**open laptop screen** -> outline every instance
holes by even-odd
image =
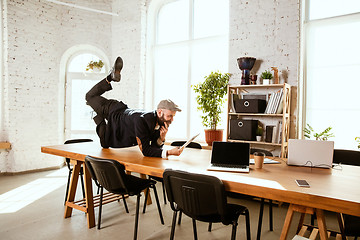
[[[249,165],[250,151],[250,144],[248,143],[236,142],[219,142],[215,141],[212,146],[212,150],[211,163],[214,164],[221,164],[242,165]]]

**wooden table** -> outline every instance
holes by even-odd
[[[187,171],[215,175],[223,181],[226,190],[233,192],[290,203],[290,206],[282,234],[280,239],[286,239],[292,216],[290,209],[302,208],[313,209],[317,212],[321,239],[327,239],[325,222],[323,218],[323,210],[332,211],[351,215],[360,216],[360,167],[342,165],[342,170],[315,168],[287,166],[285,162],[278,164],[266,164],[263,169],[255,169],[252,165],[249,173],[230,173],[205,171],[210,161],[211,150],[187,149],[179,156],[171,156],[167,159],[144,157],[137,146],[118,149],[104,149],[95,142],[71,144],[41,147],[41,152],[69,158],[75,160],[73,179],[84,160],[85,156],[90,155],[96,157],[114,159],[125,165],[126,170],[143,174],[161,177],[165,168],[179,169]],[[95,226],[94,207],[92,197],[91,178],[85,166],[86,209],[89,229]],[[308,188],[298,187],[294,179],[306,179],[312,187]],[[70,217],[74,207],[71,202],[66,202],[65,217]],[[77,182],[71,181],[70,191],[76,191]],[[167,145],[163,148],[172,148]]]

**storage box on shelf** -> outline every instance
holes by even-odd
[[[232,141],[249,142],[252,147],[262,147],[270,150],[274,150],[280,148],[281,152],[280,157],[286,157],[288,144],[290,125],[290,113],[291,85],[284,83],[286,84],[256,85],[228,85],[228,99],[227,122],[226,141]],[[234,131],[234,122],[238,121],[239,129],[236,129],[237,132],[243,124],[240,120],[257,120],[261,126],[262,125],[265,131],[266,126],[275,126],[267,129],[272,129],[273,132],[264,133],[262,141],[258,141],[239,139],[234,139],[234,136],[239,136],[238,132],[230,134],[230,131]],[[238,106],[235,108],[234,100],[239,99],[266,99],[267,105],[265,111],[261,108],[259,108],[259,113],[242,112],[237,112]],[[253,101],[238,101],[237,104],[241,103],[246,107],[251,105]],[[244,135],[248,136],[249,129],[244,129],[247,133]],[[253,107],[251,111],[254,111],[254,105]],[[268,134],[266,140],[265,139],[266,134]]]

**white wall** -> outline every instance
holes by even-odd
[[[119,54],[124,58],[124,67],[121,84],[113,84],[114,89],[109,96],[125,101],[130,107],[143,108],[144,104],[145,51],[146,33],[146,12],[150,0],[107,0],[95,1],[79,0],[65,1],[78,5],[119,14],[119,16],[113,16],[55,4],[44,0],[36,1],[32,0],[16,1],[9,0],[3,1],[4,33],[4,76],[3,80],[4,96],[4,130],[1,138],[12,143],[12,149],[8,151],[4,150],[0,152],[0,172],[16,172],[58,166],[63,162],[62,158],[40,153],[40,146],[60,144],[64,141],[62,132],[63,118],[61,104],[63,95],[59,93],[60,60],[63,53],[72,46],[79,44],[91,44],[103,50],[108,56],[112,63]],[[263,61],[253,69],[259,74],[272,66],[278,66],[281,79],[297,87],[299,58],[299,2],[292,0],[277,0],[273,1],[263,0],[230,0],[230,39],[229,43],[230,61],[229,72],[234,74],[230,83],[239,84],[241,75],[236,63],[237,58],[246,55],[253,56]],[[294,97],[293,106],[296,102],[296,93]]]
[[[271,70],[271,67],[278,67],[279,73],[280,83],[287,83],[293,86],[291,103],[292,107],[291,128],[290,135],[293,139],[296,133],[297,115],[297,89],[299,77],[300,51],[300,9],[299,0],[276,0],[272,1],[264,0],[230,0],[229,67],[229,72],[233,74],[230,80],[230,84],[240,84],[241,72],[237,64],[237,58],[244,56],[251,56],[256,58],[257,60],[251,72],[258,75],[258,80],[263,70]]]

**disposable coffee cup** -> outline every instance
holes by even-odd
[[[253,155],[254,155],[255,167],[256,169],[260,169],[263,168],[265,154],[262,152],[254,152]]]

